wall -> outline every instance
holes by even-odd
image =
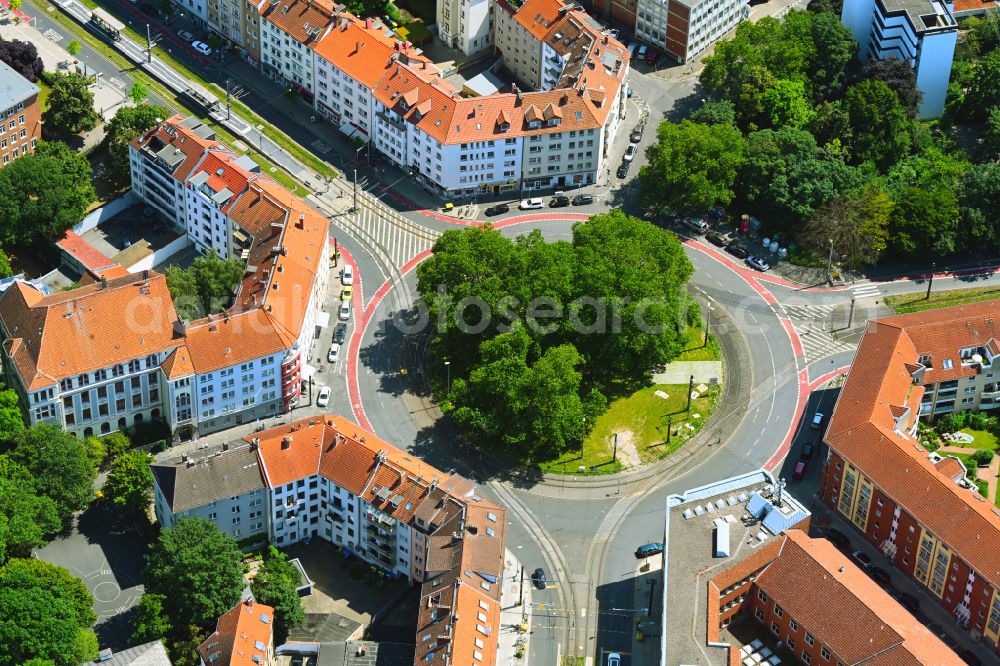
[[[77,234],[82,235],[88,231],[97,227],[122,211],[141,202],[140,199],[131,189],[122,196],[109,202],[103,206],[93,211],[84,217],[82,221],[76,225],[71,229]]]
[[[156,266],[163,264],[166,260],[190,246],[192,242],[188,236],[182,235],[161,248],[141,259],[133,265],[126,267],[129,272],[134,274],[143,270],[152,269]]]
[[[940,117],[943,112],[957,36],[957,29],[946,32],[925,34],[917,60],[917,87],[924,95],[918,110],[919,119],[924,120]]]
[[[842,23],[850,29],[859,46],[859,54],[862,60],[866,59],[870,40],[875,6],[874,0],[845,0],[841,16]]]

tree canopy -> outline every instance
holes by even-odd
[[[966,103],[972,117],[984,119],[991,108],[1000,107],[1000,48],[996,48],[985,56],[975,63],[971,79],[971,84],[966,99]]]
[[[861,192],[849,198],[838,198],[817,209],[798,236],[799,242],[819,256],[827,251],[831,240],[845,263],[854,269],[874,262],[877,256],[887,248],[888,229],[894,204],[890,196],[878,185],[870,185]]]
[[[173,527],[162,530],[156,542],[150,546],[144,576],[148,590],[165,595],[165,606],[175,627],[184,627],[190,625],[206,626],[239,601],[243,586],[242,554],[235,540],[221,532],[214,523],[204,519],[184,517]]]
[[[990,162],[972,167],[963,177],[959,191],[959,200],[964,245],[977,249],[992,249],[1000,251],[1000,179],[1000,162]]]
[[[737,128],[727,125],[705,125],[685,120],[678,124],[667,121],[661,123],[657,130],[658,142],[647,149],[648,164],[642,167],[640,174],[643,202],[653,210],[697,210],[731,202],[734,196],[733,187],[738,170],[744,158],[745,141]]]
[[[164,594],[146,593],[142,597],[133,614],[133,623],[132,644],[140,644],[164,638],[171,631],[171,624],[165,612],[164,606],[166,599]]]
[[[930,190],[918,187],[906,187],[898,194],[891,220],[890,235],[895,250],[911,256],[920,255],[926,256],[947,254],[954,251],[959,214],[956,196],[950,188],[938,187]]]
[[[171,115],[166,109],[153,105],[142,105],[134,107],[122,106],[105,127],[105,137],[102,144],[105,149],[105,164],[108,175],[116,184],[126,184],[130,178],[129,155],[128,146],[132,139]]]
[[[14,39],[0,41],[0,60],[9,66],[22,76],[32,82],[36,82],[43,72],[45,66],[38,54],[36,46],[30,42]]]
[[[237,284],[243,276],[243,264],[237,259],[222,260],[219,256],[214,248],[196,258],[188,268],[173,266],[166,270],[165,275],[170,293],[179,316],[186,319],[196,319],[206,315],[220,312],[227,307]]]
[[[284,643],[290,630],[301,623],[305,617],[300,598],[296,590],[301,583],[299,571],[287,561],[287,556],[271,546],[267,557],[250,586],[256,600],[264,604],[271,606],[275,609],[274,638],[276,645]]]
[[[8,455],[0,455],[0,514],[3,518],[3,530],[0,530],[0,563],[4,558],[4,552],[7,556],[24,557],[29,556],[33,548],[40,547],[46,543],[46,536],[58,532],[62,526],[56,503],[50,498],[38,492],[34,478],[27,469],[11,460]]]
[[[857,162],[870,162],[884,170],[909,153],[911,146],[911,134],[909,128],[909,118],[896,93],[880,80],[864,80],[848,89],[843,100],[844,108],[850,123],[852,137],[850,148]]]
[[[25,426],[17,394],[11,389],[0,390],[0,447],[11,443],[25,430]]]
[[[96,468],[82,441],[53,424],[43,423],[26,430],[18,436],[16,446],[9,454],[11,459],[27,469],[35,479],[37,491],[52,499],[55,503],[62,517],[68,517],[71,513],[87,506],[94,495],[93,483],[97,475]]]
[[[104,496],[115,504],[124,508],[131,513],[140,515],[144,513],[152,501],[153,479],[149,465],[153,460],[153,456],[142,450],[137,449],[124,453],[112,460],[107,479],[102,489]]]
[[[87,77],[73,73],[60,74],[54,73],[50,81],[50,92],[48,100],[48,108],[45,113],[45,123],[55,128],[74,134],[90,131],[96,127],[100,118],[94,107],[94,98]]]
[[[90,166],[85,156],[58,142],[39,142],[35,152],[14,161],[0,170],[0,242],[11,245],[22,245],[32,243],[39,234],[55,237],[79,222],[87,209],[96,198]]]
[[[917,87],[914,68],[896,57],[882,59],[873,59],[864,67],[863,78],[871,80],[880,81],[885,84],[896,93],[899,100],[910,118],[915,118],[922,98],[922,94]]]

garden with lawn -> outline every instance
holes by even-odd
[[[918,429],[919,442],[930,451],[935,451],[944,456],[953,456],[961,461],[967,470],[967,476],[977,487],[982,495],[1000,506],[1000,497],[997,492],[996,467],[993,463],[997,453],[1000,430],[1000,419],[981,412],[961,412],[943,415],[932,424],[919,424]]]

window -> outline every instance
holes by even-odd
[[[803,650],[802,653],[802,659],[804,663],[809,664],[811,663],[811,656],[808,652],[807,650]]]
[[[775,615],[780,618],[784,617],[783,616],[783,609],[779,606],[775,605],[774,610]]]
[[[778,624],[776,623],[772,623],[771,626],[771,630],[774,635],[778,636],[780,633],[780,628]]]
[[[789,636],[786,641],[788,646],[790,649],[794,649],[795,645],[795,641],[794,637]]]
[[[790,629],[793,633],[798,631],[798,625],[797,623],[794,619],[790,619]]]
[[[829,660],[831,655],[830,654],[829,650],[824,645],[821,649],[820,654],[823,660]]]
[[[814,645],[814,638],[811,634],[807,632],[805,635],[804,639],[807,644],[811,646]]]

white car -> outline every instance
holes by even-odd
[[[320,389],[317,399],[317,406],[322,407],[326,407],[329,402],[331,394],[331,388],[325,386]]]
[[[641,45],[639,48],[638,53],[638,57],[643,58],[644,57],[648,50],[648,46],[646,45]]]
[[[178,37],[179,37],[186,42],[192,42],[195,40],[195,36],[191,32],[184,30],[179,30],[177,33]]]
[[[608,655],[607,666],[621,666],[621,655],[618,653],[609,653]]]
[[[336,343],[332,343],[330,349],[328,353],[328,363],[336,363],[339,358],[339,354],[340,344]]]
[[[624,161],[632,161],[637,151],[637,146],[630,143],[625,152],[623,157]]]
[[[192,48],[193,48],[200,53],[206,56],[210,56],[212,53],[212,48],[203,42],[199,41],[195,41],[191,43]]]
[[[341,276],[342,284],[346,286],[353,285],[353,267],[349,264],[345,264],[345,265],[341,272]]]
[[[349,320],[351,312],[350,301],[341,301],[338,316],[339,320],[344,321]]]
[[[522,210],[539,209],[543,208],[543,200],[540,198],[531,198],[520,201],[519,208]]]

